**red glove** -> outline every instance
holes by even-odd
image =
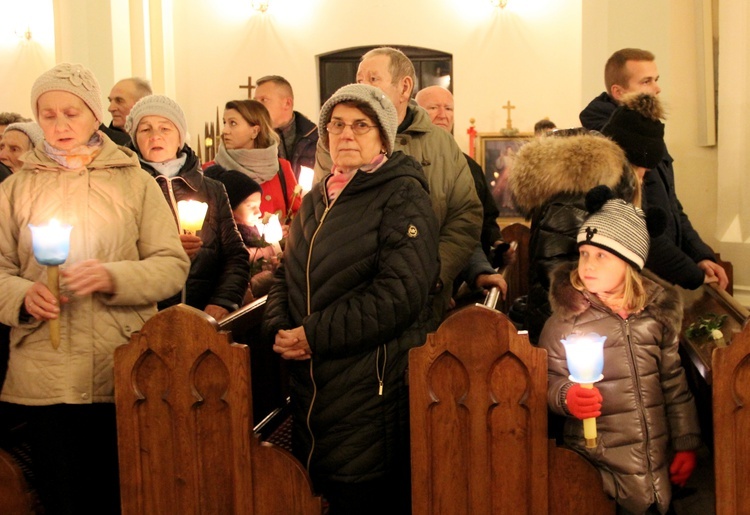
[[[580,384],[575,383],[567,392],[565,401],[569,412],[575,417],[581,420],[588,418],[594,418],[601,415],[601,408],[602,396],[597,388],[587,389],[583,388]]]
[[[692,451],[677,451],[669,468],[670,476],[670,481],[674,484],[684,487],[696,466],[696,452],[691,450]]]

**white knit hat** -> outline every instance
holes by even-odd
[[[185,115],[180,106],[173,100],[163,95],[148,95],[139,100],[132,108],[126,120],[125,129],[129,134],[136,149],[138,149],[136,135],[138,126],[142,118],[146,116],[160,116],[165,118],[172,122],[178,130],[180,138],[180,145],[178,150],[184,146],[187,136],[187,123]]]
[[[37,121],[39,120],[38,111],[38,98],[44,93],[51,91],[65,91],[75,95],[82,99],[92,112],[97,120],[101,123],[103,116],[102,96],[99,84],[96,78],[90,70],[80,64],[61,63],[41,75],[34,83],[31,90],[31,108]]]
[[[592,213],[584,222],[579,230],[577,237],[578,245],[592,245],[611,252],[641,271],[648,256],[650,241],[646,218],[644,212],[639,208],[620,199],[611,199],[604,202],[600,209]],[[587,196],[587,208],[591,204]]]
[[[14,130],[24,133],[30,140],[33,146],[35,146],[44,139],[44,134],[40,126],[35,122],[18,122],[8,125],[5,130],[5,133]]]
[[[366,103],[377,115],[378,120],[373,120],[381,126],[386,136],[386,152],[389,156],[393,152],[398,125],[398,117],[396,109],[391,101],[382,90],[372,86],[363,84],[349,84],[338,89],[325,103],[321,108],[318,129],[320,138],[327,149],[329,145],[328,133],[326,126],[330,121],[333,109],[339,103],[350,101],[357,101]]]

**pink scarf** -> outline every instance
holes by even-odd
[[[388,159],[385,154],[379,154],[374,157],[370,163],[359,168],[359,170],[354,170],[346,172],[342,170],[334,164],[331,171],[332,175],[328,180],[326,184],[327,193],[329,200],[334,201],[345,186],[351,179],[357,171],[361,171],[365,173],[373,173],[383,165]]]
[[[96,131],[86,145],[80,145],[69,150],[62,150],[54,148],[45,140],[44,145],[45,153],[53,160],[62,166],[69,169],[79,169],[86,166],[91,163],[100,151],[103,144],[103,140],[99,131]]]

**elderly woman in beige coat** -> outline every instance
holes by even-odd
[[[32,87],[31,107],[44,133],[44,141],[25,157],[24,167],[0,185],[0,220],[0,322],[11,326],[11,346],[8,372],[0,399],[27,421],[38,492],[47,513],[118,513],[119,495],[113,375],[113,353],[156,312],[156,302],[177,292],[186,280],[189,263],[175,230],[172,216],[155,181],[140,168],[136,155],[116,145],[98,129],[103,113],[100,88],[93,74],[81,65],[61,64],[41,75]],[[61,295],[59,304],[46,285],[48,271],[34,259],[29,225],[45,225],[53,218],[72,226],[69,257],[61,269]],[[59,348],[52,348],[49,320],[59,319],[61,339]]]

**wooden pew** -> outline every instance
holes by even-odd
[[[750,424],[750,323],[746,322],[743,331],[734,335],[729,346],[715,348],[712,352],[712,371],[714,446],[714,464],[716,488],[716,515],[750,514]]]
[[[505,267],[503,271],[503,275],[508,286],[508,291],[504,300],[498,304],[498,309],[504,313],[508,314],[512,304],[516,299],[528,293],[529,287],[529,250],[530,230],[528,226],[520,223],[513,223],[503,228],[502,231],[503,240],[509,243],[515,241],[517,245],[515,262]]]
[[[504,314],[481,306],[472,306],[461,310],[448,318],[434,334],[429,335],[425,345],[410,351],[409,364],[411,426],[413,514],[470,513],[474,515],[507,514],[600,514],[615,513],[614,502],[604,494],[601,477],[594,467],[573,451],[556,447],[547,437],[547,359],[545,350],[532,347],[526,335],[520,335]]]
[[[115,377],[121,489],[123,514],[163,513],[278,514],[321,514],[321,499],[313,496],[307,472],[287,451],[261,442],[253,433],[251,381],[249,350],[247,346],[233,343],[229,332],[221,330],[213,319],[204,313],[184,305],[177,305],[157,314],[132,336],[130,344],[119,347],[115,353]],[[227,325],[239,328],[240,321],[232,318]]]
[[[712,395],[712,386],[715,380],[715,374],[712,363],[712,354],[714,350],[730,344],[750,318],[750,311],[741,305],[731,296],[711,283],[693,291],[678,288],[683,299],[684,307],[684,314],[682,330],[680,337],[681,356],[688,380],[696,401],[704,440],[711,449],[714,441],[712,417],[713,408]],[[704,336],[688,336],[688,328],[702,317],[709,314],[726,315],[727,317],[721,329],[724,336],[722,340],[716,341]]]

